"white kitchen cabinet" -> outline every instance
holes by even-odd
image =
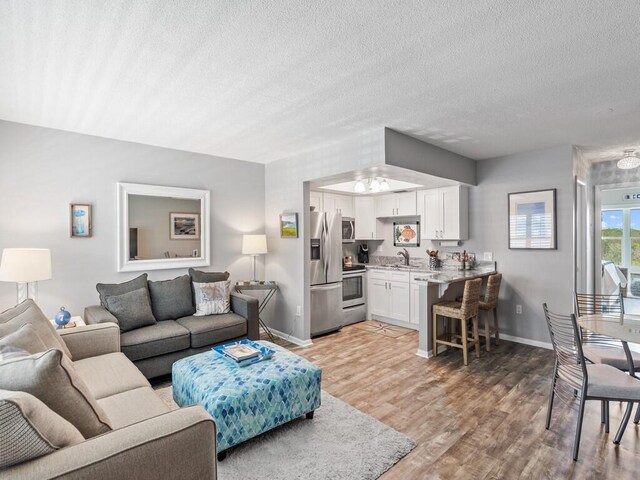
[[[384,316],[385,318],[389,313],[388,290],[388,283],[386,280],[374,278],[367,278],[367,284],[368,288],[367,305],[370,315]]]
[[[315,212],[316,211],[323,211],[323,204],[322,199],[323,195],[322,192],[312,191],[311,190],[309,195],[310,199],[310,207],[314,207]]]
[[[324,211],[340,213],[344,217],[354,217],[353,199],[352,196],[329,193],[323,193],[323,205]]]
[[[367,286],[368,284],[368,294],[367,301],[369,317],[373,316],[380,317],[385,320],[394,320],[406,324],[410,323],[411,315],[409,272],[401,272],[385,270],[372,270],[368,270]]]
[[[403,192],[377,196],[375,198],[375,209],[377,218],[382,218],[406,216],[413,216],[417,214],[416,196],[416,192]]]
[[[373,197],[354,197],[355,238],[357,240],[373,240],[377,239],[377,221],[375,213],[375,202]]]
[[[393,281],[389,283],[389,317],[399,321],[408,322],[410,321],[410,284]]]
[[[419,191],[417,196],[418,212],[422,221],[421,236],[422,240],[463,240],[468,239],[468,186],[452,186],[435,189]]]

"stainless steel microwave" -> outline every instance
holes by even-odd
[[[355,219],[348,217],[342,217],[342,243],[351,243],[355,241]]]

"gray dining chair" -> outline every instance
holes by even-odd
[[[604,364],[589,364],[585,362],[580,335],[575,315],[560,315],[550,312],[545,302],[543,307],[555,355],[555,362],[546,418],[546,430],[550,427],[553,406],[555,396],[570,406],[575,402],[574,391],[579,400],[578,416],[573,449],[573,460],[577,461],[586,400],[599,400],[606,404],[605,428],[608,433],[609,422],[608,401],[640,402],[640,381],[626,374],[613,366]],[[613,443],[619,443],[629,420],[631,409],[627,408]]]

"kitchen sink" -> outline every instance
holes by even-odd
[[[398,264],[384,264],[380,266],[391,268],[404,269],[411,269],[412,267],[410,266]],[[415,268],[414,266],[413,268]]]

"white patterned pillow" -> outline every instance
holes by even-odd
[[[221,282],[203,283],[193,282],[195,296],[196,312],[193,316],[202,316],[216,314],[224,314],[230,312],[230,281],[219,281]]]

